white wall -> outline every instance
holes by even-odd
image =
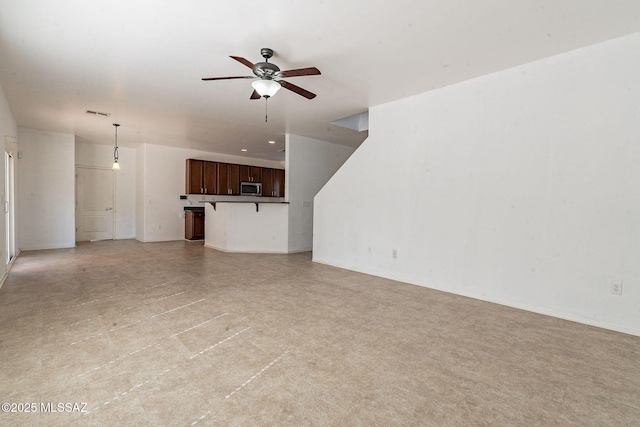
[[[640,128],[640,57],[635,54],[640,48],[640,33],[621,38],[371,109],[369,138],[316,197],[314,260],[326,263],[640,335]],[[611,295],[608,283],[610,277],[624,280],[623,295]],[[397,249],[398,259],[392,259],[392,249]]]
[[[314,197],[336,171],[355,150],[353,148],[324,141],[291,134],[287,134],[285,139],[286,153],[286,181],[285,185],[286,199],[290,203],[289,208],[288,242],[289,252],[310,251],[313,246],[313,203]]]
[[[183,207],[189,205],[189,201],[180,200],[179,196],[185,194],[186,159],[191,158],[240,164],[244,164],[276,168],[281,168],[280,162],[242,157],[148,144],[144,144],[138,151],[138,167],[143,169],[140,185],[144,191],[137,196],[139,205],[136,209],[139,215],[138,222],[140,229],[136,228],[136,238],[144,242],[178,240],[184,239],[184,216]]]
[[[119,147],[119,162],[122,169],[114,171],[115,189],[115,239],[128,239],[136,236],[136,165],[136,156],[137,150],[133,148]],[[76,166],[103,168],[111,169],[113,162],[113,147],[101,144],[94,144],[75,141]]]
[[[75,247],[75,214],[74,210],[75,194],[75,177],[74,173],[75,153],[75,135],[35,130],[20,127],[18,131],[19,149],[19,167],[17,189],[17,215],[20,221],[18,232],[18,245],[20,249],[35,249]]]

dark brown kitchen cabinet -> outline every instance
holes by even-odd
[[[273,183],[274,197],[285,197],[285,170],[279,169],[274,169]]]
[[[284,197],[284,170],[278,169],[266,168],[262,168],[262,197]]]
[[[263,168],[255,166],[240,165],[240,182],[253,182],[258,183],[262,182],[262,170]]]
[[[215,194],[216,190],[217,172],[217,162],[191,159],[186,159],[186,194]]]
[[[221,195],[239,195],[240,191],[239,185],[240,181],[240,166],[236,164],[218,163],[217,176],[217,185],[216,194]]]
[[[201,194],[202,187],[202,181],[203,161],[190,159],[186,159],[186,194]]]
[[[262,173],[262,197],[269,197],[273,196],[273,169],[267,168],[263,168]]]
[[[205,230],[204,215],[204,211],[185,210],[185,239],[190,240],[199,240],[204,239]]]
[[[193,159],[186,159],[186,194],[227,195],[240,195],[240,182],[262,183],[262,197],[285,197],[285,170],[246,165],[234,164]]]

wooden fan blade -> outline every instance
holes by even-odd
[[[316,97],[316,94],[310,92],[300,87],[285,81],[278,81],[278,83],[280,83],[282,87],[298,94],[308,99],[312,99]]]
[[[218,77],[202,78],[203,81],[219,80],[236,79],[252,79],[256,77],[254,76],[229,76],[227,77]]]
[[[262,96],[258,94],[257,91],[254,90],[251,96],[250,95],[250,99],[254,100],[255,99],[260,99],[261,97]]]
[[[283,77],[292,77],[312,75],[319,75],[322,73],[315,67],[310,67],[306,68],[302,68],[292,70],[282,71]]]
[[[252,69],[254,68],[254,64],[242,57],[233,56],[229,56],[233,59],[234,59],[239,62]]]

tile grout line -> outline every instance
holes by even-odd
[[[189,357],[189,360],[194,359],[194,358],[199,356],[206,352],[211,350],[221,344],[243,333],[247,330],[251,328],[251,326],[237,332],[234,334],[203,350]]]
[[[93,303],[106,300],[111,299],[116,297],[116,295],[112,295],[112,296],[101,298],[95,299],[90,301],[75,305],[66,307],[66,309],[76,308],[79,307]]]
[[[147,319],[143,319],[132,323],[108,330],[109,331],[99,333],[82,339],[71,343],[70,345],[75,345],[82,342],[119,330],[131,326],[141,323]],[[153,318],[166,314],[173,312],[180,309],[185,308],[192,305],[206,300],[207,299],[202,299],[164,312],[148,317]]]
[[[169,310],[152,316],[150,317],[153,318],[166,314],[170,313],[175,311],[192,305],[206,300],[207,299],[200,299],[200,300],[192,302],[188,304]]]
[[[98,366],[90,370],[78,375],[76,378],[92,373],[98,370],[108,366],[116,362],[124,359],[130,356],[145,350],[161,343],[155,342],[142,348],[135,350],[124,355],[118,357],[108,362]],[[228,314],[229,313],[224,313],[194,326],[186,329],[178,333],[172,335],[168,338],[172,338],[201,326],[209,322]]]
[[[141,289],[140,291],[144,291],[150,289],[152,289],[160,287],[169,285],[171,283],[162,283],[162,284],[146,287]]]
[[[187,292],[188,291],[183,291],[174,294],[159,298],[153,301],[159,301],[173,297]]]
[[[72,346],[91,339],[96,338],[115,331],[135,325],[140,323],[144,320],[138,320],[138,321],[128,324],[115,328],[113,328],[105,332],[102,332],[95,335],[93,335],[71,343]]]
[[[276,363],[286,355],[289,351],[287,350],[275,359],[265,366],[258,372],[251,377],[241,385],[224,397],[224,400],[228,400],[232,396],[250,383]],[[210,410],[196,420],[191,423],[191,426],[197,425],[201,421],[205,419],[211,412]]]
[[[285,351],[285,352],[264,367],[257,373],[234,390],[229,395],[225,396],[225,400],[228,399],[237,392],[247,385],[256,378],[263,373],[288,353],[288,351]]]
[[[180,332],[174,334],[169,337],[172,338],[201,326],[209,322],[219,318],[228,314],[229,313],[224,313],[220,315],[219,315],[201,323],[194,326],[186,329]]]
[[[66,307],[66,309],[76,308],[93,303],[110,299],[117,297],[121,295],[112,295],[110,296],[96,299],[82,303]],[[151,286],[149,287],[143,288],[139,291],[142,291],[159,287],[169,285],[169,283],[163,283],[163,284]],[[180,293],[183,293],[187,291],[184,291]],[[161,298],[159,300],[163,299],[165,298]],[[178,294],[173,294],[176,295]],[[79,323],[81,322],[76,322]]]
[[[116,395],[116,396],[111,399],[106,401],[101,405],[94,407],[92,411],[83,412],[83,415],[88,415],[88,414],[114,402],[124,396],[140,388],[154,379],[152,378],[140,383],[126,391]],[[228,337],[205,350],[206,351],[210,350],[218,345],[223,343],[251,328],[252,327],[248,327]],[[159,378],[176,369],[179,365],[175,365],[170,368],[166,369],[162,372],[156,375],[155,378]],[[183,364],[190,361],[194,356],[193,356],[183,362]]]

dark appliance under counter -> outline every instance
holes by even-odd
[[[185,239],[190,241],[203,240],[205,232],[205,216],[204,207],[198,206],[184,206],[185,218]]]

